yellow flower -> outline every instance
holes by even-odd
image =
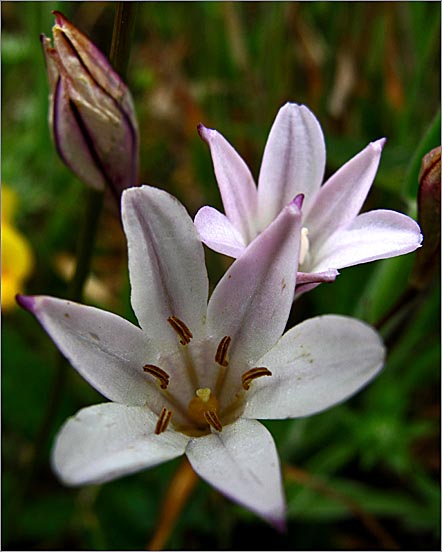
[[[1,210],[2,214],[1,227],[1,260],[2,264],[1,279],[1,308],[4,313],[15,307],[15,295],[22,292],[25,281],[32,271],[34,260],[31,248],[27,240],[13,225],[13,216],[18,204],[18,199],[16,193],[10,188],[2,184],[2,199]]]

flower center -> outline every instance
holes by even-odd
[[[148,404],[158,415],[158,421],[155,430],[155,434],[160,434],[167,430],[169,423],[173,424],[175,430],[194,437],[210,434],[211,431],[221,432],[224,425],[228,425],[237,419],[244,407],[244,397],[254,380],[263,376],[272,376],[271,372],[266,367],[259,367],[248,369],[246,364],[243,372],[229,368],[229,350],[232,340],[231,336],[223,336],[215,349],[212,337],[192,343],[193,335],[185,323],[175,316],[171,316],[167,321],[179,337],[179,351],[169,355],[161,356],[159,360],[162,367],[152,364],[144,365],[143,370],[159,388],[153,400],[154,404]]]
[[[219,403],[217,398],[212,394],[210,388],[200,388],[196,390],[195,395],[189,403],[188,410],[189,415],[196,424],[203,429],[208,425],[218,431],[222,431],[222,426],[218,416]]]

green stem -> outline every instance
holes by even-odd
[[[394,304],[374,325],[376,329],[380,330],[384,328],[388,322],[403,311],[410,306],[410,305],[414,300],[419,292],[416,288],[409,286],[402,294]]]
[[[92,189],[88,187],[86,190],[86,204],[83,222],[80,232],[77,250],[76,261],[77,259],[75,272],[70,282],[68,292],[68,297],[74,301],[81,301],[83,293],[84,286],[90,271],[90,268],[100,215],[103,207],[104,195],[104,191]]]
[[[110,61],[114,68],[119,74],[123,80],[126,80],[133,28],[136,10],[137,6],[137,2],[125,2],[119,1],[117,4],[117,10],[115,18],[109,57]]]

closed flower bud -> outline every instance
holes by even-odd
[[[417,252],[416,262],[413,273],[413,284],[418,288],[425,287],[432,279],[439,265],[441,231],[440,220],[441,166],[441,148],[440,146],[433,149],[423,157],[421,170],[419,176],[418,207],[418,220],[422,230],[424,237],[423,247]]]
[[[59,12],[54,12],[56,20],[53,30],[53,46],[50,39],[42,34],[41,39],[46,60],[50,89],[50,107],[49,120],[54,143],[63,162],[84,182],[90,186],[101,190],[108,184],[114,193],[119,197],[125,188],[137,185],[138,173],[138,126],[132,99],[127,87],[102,53],[95,45]]]

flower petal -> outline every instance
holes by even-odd
[[[155,362],[157,355],[152,344],[139,328],[116,315],[93,307],[85,306],[70,301],[44,296],[19,296],[18,301],[21,306],[33,313],[56,344],[62,353],[71,363],[84,379],[107,398],[113,401],[131,405],[143,405],[152,397],[159,393],[143,372],[143,366],[148,362]]]
[[[59,73],[57,65],[57,59],[58,55],[54,47],[52,47],[51,40],[43,34],[41,34],[40,39],[45,59],[45,63],[48,76],[49,86],[51,95],[52,95],[56,85],[59,77]]]
[[[234,262],[218,284],[209,301],[207,316],[208,333],[217,337],[230,336],[232,340],[229,351],[231,358],[246,360],[252,362],[262,356],[281,336],[288,318],[294,294],[297,264],[299,256],[301,223],[301,213],[298,204],[294,201],[283,210],[274,222],[249,245],[241,257]],[[229,367],[228,375],[233,373]]]
[[[358,320],[344,316],[328,315],[310,319],[294,327],[285,334],[274,348],[260,360],[260,366],[265,366],[272,372],[272,376],[255,380],[247,394],[247,402],[243,416],[249,418],[277,419],[307,416],[321,411],[348,398],[369,382],[384,365],[385,349],[379,335],[373,328]]]
[[[67,87],[67,81],[63,78],[59,76],[54,92],[53,110],[50,114],[50,119],[54,142],[58,153],[63,161],[83,182],[92,187],[98,189],[102,189],[107,185],[103,172],[92,155],[85,135],[84,135],[72,110]]]
[[[89,149],[96,165],[104,176],[106,183],[110,185],[118,198],[124,189],[138,185],[138,137],[136,124],[126,115],[121,106],[114,99],[106,95],[98,86],[93,85],[86,91],[78,86],[77,82],[67,81],[70,108],[80,129],[85,137]],[[69,144],[69,134],[64,139]]]
[[[227,217],[215,209],[207,206],[200,208],[195,217],[194,224],[203,242],[209,247],[215,251],[236,258],[240,256],[245,249],[244,239]]]
[[[322,243],[339,228],[348,225],[358,214],[364,202],[376,175],[385,138],[370,144],[339,169],[320,189],[312,205],[310,211],[304,210],[305,214],[304,225],[309,229],[309,240],[314,252],[315,244]]]
[[[250,242],[256,235],[254,220],[256,213],[256,207],[257,195],[255,183],[252,174],[244,161],[226,139],[216,130],[209,129],[200,124],[197,129],[201,137],[208,145],[210,149],[216,177],[224,206],[225,213],[233,225],[242,235],[246,242]]]
[[[222,432],[191,440],[187,447],[186,453],[193,468],[200,476],[226,496],[254,512],[278,528],[283,528],[285,520],[285,501],[283,493],[278,455],[272,436],[266,428],[258,422],[251,420],[240,420],[223,428]]]
[[[296,285],[301,285],[313,283],[334,282],[339,273],[336,269],[327,269],[322,272],[314,273],[310,273],[298,272],[297,276]]]
[[[104,54],[94,45],[92,41],[77,28],[60,12],[54,11],[56,21],[53,28],[54,44],[58,54],[66,68],[66,73],[78,76],[79,72],[85,74],[84,68],[97,83],[101,87],[119,103],[128,117],[136,124],[136,115],[131,95],[127,87]]]
[[[270,132],[263,156],[258,185],[258,206],[261,228],[265,228],[294,197],[301,193],[305,195],[304,209],[308,211],[312,199],[322,182],[325,165],[325,146],[323,134],[318,121],[311,111],[305,106],[292,103],[287,103],[279,110]]]
[[[67,485],[81,485],[95,483],[101,483],[148,468],[177,457],[184,453],[188,440],[183,434],[168,430],[158,435],[154,434],[157,418],[147,407],[133,407],[111,403],[93,405],[81,410],[64,424],[57,436],[52,454],[52,466],[58,477]]]
[[[297,273],[295,296],[297,298],[304,293],[311,290],[315,288],[321,283],[329,283],[334,282],[336,278],[339,274],[338,270],[334,269],[328,269],[322,272],[314,272],[310,273],[300,272]]]
[[[207,273],[205,268],[203,247],[190,217],[179,201],[165,191],[147,186],[124,191],[122,198],[122,216],[124,229],[128,240],[129,268],[132,291],[131,300],[132,306],[141,326],[151,338],[177,344],[177,336],[166,321],[171,316],[176,316],[186,324],[191,332],[202,335],[207,303],[208,289]]]
[[[403,214],[394,211],[384,210],[376,210],[358,215],[347,228],[338,230],[323,245],[315,255],[313,269],[318,272],[331,267],[341,268],[375,260],[397,256],[411,252],[420,247],[422,237],[419,226],[414,220]]]

